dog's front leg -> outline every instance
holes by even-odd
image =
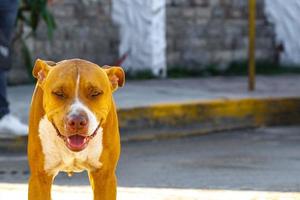
[[[29,179],[29,185],[28,196],[28,200],[51,200],[51,188],[53,177],[48,175],[45,173],[40,173],[38,174],[32,174]]]
[[[101,170],[94,172],[90,172],[89,175],[90,182],[92,187],[94,196],[94,200],[116,200],[117,186],[117,181],[116,176],[114,172],[102,171]]]

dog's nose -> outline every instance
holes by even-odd
[[[74,132],[79,132],[77,131],[83,132],[83,133],[87,131],[88,127],[88,118],[86,114],[82,113],[78,114],[73,114],[68,116],[67,118],[66,127],[69,131]]]

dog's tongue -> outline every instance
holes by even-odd
[[[73,151],[79,151],[83,150],[86,146],[87,145],[87,141],[86,137],[79,135],[73,135],[67,138],[67,140],[68,148]]]

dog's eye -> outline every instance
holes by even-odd
[[[65,92],[64,94],[62,91],[53,91],[52,94],[62,99],[66,98]]]
[[[102,94],[104,93],[101,91],[96,90],[91,92],[90,96],[94,98],[101,95]]]

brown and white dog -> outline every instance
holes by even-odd
[[[30,170],[29,187],[28,196],[29,200],[50,200],[52,183],[56,175],[61,171],[69,173],[80,172],[87,169],[95,200],[116,200],[116,189],[117,185],[115,172],[120,153],[120,143],[117,114],[115,105],[112,94],[118,87],[123,87],[125,80],[124,71],[119,67],[101,68],[97,65],[87,61],[78,59],[65,60],[57,63],[43,61],[38,59],[35,64],[32,75],[38,79],[31,103],[28,144],[28,155]]]

